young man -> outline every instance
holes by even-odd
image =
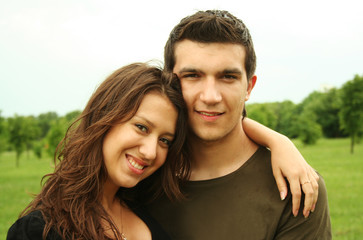
[[[319,198],[316,203],[315,211],[308,216],[304,213],[297,214],[292,208],[290,193],[285,201],[281,201],[274,179],[271,163],[271,155],[269,150],[257,144],[247,137],[241,122],[244,115],[245,103],[249,98],[257,79],[255,75],[256,59],[251,37],[243,22],[227,12],[217,11],[202,11],[183,19],[173,30],[165,47],[165,69],[176,73],[180,79],[184,98],[188,108],[190,132],[188,139],[188,145],[190,149],[191,173],[189,180],[183,184],[182,189],[188,199],[181,202],[171,202],[165,198],[157,201],[149,207],[150,212],[158,220],[173,239],[331,239],[331,229],[326,190],[323,180],[319,179]],[[310,182],[311,178],[307,177],[298,180],[307,197],[312,198]]]

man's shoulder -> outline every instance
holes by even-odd
[[[241,169],[245,168],[248,170],[261,170],[261,168],[265,168],[269,173],[269,169],[271,169],[271,153],[269,149],[263,146],[259,146],[258,148],[253,154],[246,162],[241,168]]]
[[[258,146],[258,147],[254,154],[250,157],[253,158],[258,158],[269,159],[267,160],[271,159],[271,153],[269,149],[263,146],[259,145]]]

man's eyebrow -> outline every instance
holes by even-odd
[[[230,69],[226,69],[220,72],[223,74],[233,74],[242,75],[242,71],[240,69],[236,68],[232,68]]]
[[[233,74],[242,75],[242,71],[240,69],[236,68],[232,68],[228,69],[225,69],[219,72],[222,74]],[[201,72],[202,74],[202,71],[198,69],[190,67],[186,67],[179,70],[178,74],[185,73],[194,73]]]
[[[178,73],[180,73],[178,74],[189,72],[190,74],[190,72],[192,73],[201,72],[201,71],[195,68],[191,67],[185,67],[181,69],[180,69]]]

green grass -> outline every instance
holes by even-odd
[[[363,144],[356,145],[354,154],[350,154],[350,143],[349,139],[336,139],[332,140],[322,139],[315,146],[302,146],[300,142],[295,143],[306,159],[323,177],[325,181],[328,193],[328,197],[333,233],[333,238],[338,240],[363,239],[363,152]]]
[[[21,211],[25,208],[32,198],[31,194],[38,193],[41,187],[40,182],[42,176],[54,170],[51,168],[52,162],[51,158],[38,160],[31,154],[28,156],[25,152],[20,158],[19,168],[16,168],[15,163],[15,152],[7,152],[0,155],[0,239],[6,239],[7,230],[15,221]]]
[[[298,140],[295,143],[309,163],[320,172],[324,179],[328,190],[329,204],[331,218],[333,231],[333,239],[338,240],[363,239],[363,204],[361,204],[363,197],[363,144],[356,145],[354,154],[350,154],[349,150],[349,139],[336,139],[332,140],[320,139],[316,145],[312,146],[303,146]],[[21,157],[19,169],[15,167],[15,153],[1,153],[0,159],[0,239],[5,239],[7,231],[11,224],[16,220],[18,215],[31,200],[30,193],[37,193],[40,189],[40,181],[42,176],[52,170],[51,166],[52,162],[51,158],[39,160],[30,155],[28,160],[26,153]]]

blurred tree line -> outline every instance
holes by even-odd
[[[79,111],[73,111],[63,116],[58,116],[58,114],[54,112],[43,113],[36,117],[32,116],[20,116],[16,115],[12,117],[6,118],[2,117],[0,111],[0,154],[4,151],[15,151],[16,155],[16,165],[18,168],[20,155],[25,152],[28,154],[32,150],[37,158],[42,158],[45,153],[53,157],[57,146],[64,136],[66,131],[72,122],[78,117],[81,112]]]
[[[291,138],[299,138],[305,144],[315,144],[320,137],[332,138],[351,137],[351,154],[354,150],[354,144],[362,138],[363,134],[363,76],[356,75],[353,79],[345,83],[340,89],[334,88],[328,89],[322,92],[314,91],[299,104],[295,104],[290,101],[263,103],[247,104],[246,108],[249,117]],[[74,111],[69,113],[64,116],[59,116],[54,112],[43,113],[38,116],[15,116],[6,118],[2,117],[0,112],[0,154],[4,151],[16,151],[16,165],[19,166],[19,158],[21,154],[33,151],[36,157],[40,158],[45,154],[54,155],[57,146],[64,136],[67,129],[70,125],[79,115],[81,111]]]
[[[248,117],[253,119],[291,138],[299,138],[305,144],[315,144],[317,140],[321,137],[331,138],[350,137],[351,141],[351,153],[354,153],[354,144],[362,138],[363,132],[363,76],[356,75],[353,79],[347,82],[339,89],[335,88],[327,89],[321,92],[315,91],[310,94],[299,104],[295,104],[290,101],[248,104],[246,106]]]

